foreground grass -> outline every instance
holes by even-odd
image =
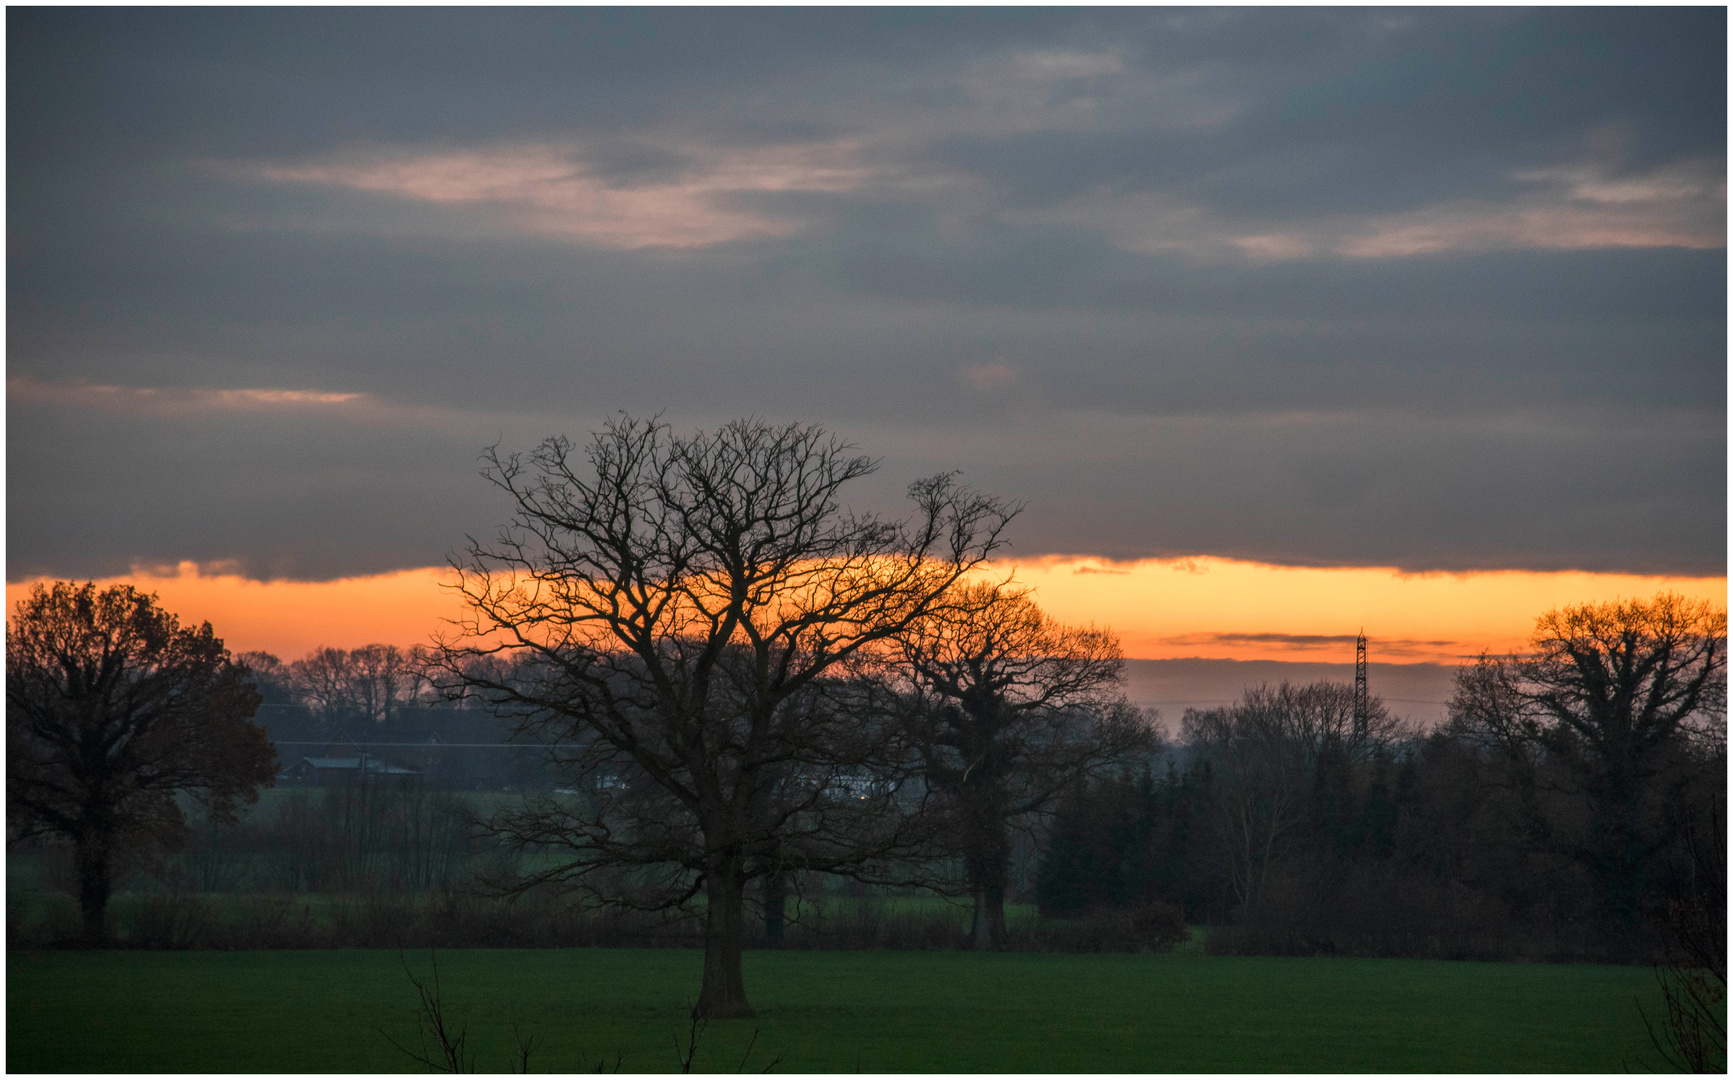
[[[1654,1060],[1634,999],[1657,1016],[1653,974],[1643,968],[1324,959],[1212,958],[1193,953],[1145,955],[758,952],[747,955],[746,976],[759,1019],[713,1023],[704,1035],[695,1069],[733,1072],[758,1028],[747,1071],[757,1071],[779,1054],[778,1072],[903,1072],[1618,1071]],[[6,1069],[15,1072],[405,1072],[413,1065],[384,1038],[415,1045],[414,994],[395,951],[337,950],[245,953],[9,953]],[[694,950],[452,950],[437,957],[447,1008],[471,1035],[481,1071],[504,1071],[510,1066],[513,1022],[535,1040],[532,1071],[583,1071],[619,1053],[622,1072],[676,1070],[672,1033],[686,1031],[684,1003],[697,992],[702,955]],[[430,968],[424,952],[407,958],[423,978]]]

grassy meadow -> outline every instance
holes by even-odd
[[[1346,1071],[1615,1072],[1657,1064],[1636,1005],[1655,1017],[1660,1002],[1651,970],[1637,967],[1370,960],[1209,957],[1184,947],[1164,955],[975,954],[950,952],[749,952],[745,974],[758,1019],[714,1023],[702,1034],[695,1071],[736,1071],[757,1031],[744,1069],[786,1072],[1168,1072]],[[418,1070],[389,1040],[416,1045],[415,994],[396,951],[302,950],[274,952],[13,952],[8,955],[7,1070],[17,1072],[357,1072]],[[627,1072],[678,1071],[674,1039],[686,1037],[685,1004],[698,988],[702,954],[686,949],[477,950],[442,951],[436,959],[448,1012],[470,1035],[480,1071],[507,1071],[513,1063],[513,1024],[534,1041],[531,1071],[592,1071],[601,1058]],[[428,954],[406,956],[417,975],[430,974]]]

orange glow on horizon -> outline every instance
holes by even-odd
[[[1083,557],[996,563],[993,574],[1034,589],[1036,601],[1059,622],[1110,627],[1120,635],[1127,657],[1154,659],[1191,657],[1350,662],[1354,635],[1364,627],[1374,661],[1456,663],[1485,651],[1500,652],[1522,649],[1539,614],[1562,605],[1651,595],[1664,589],[1726,605],[1727,579],[1529,571],[1407,574],[1386,567],[1306,568],[1207,558],[1116,563]],[[99,586],[125,582],[154,594],[186,624],[208,620],[233,651],[265,650],[293,660],[320,646],[351,648],[374,642],[406,646],[425,643],[464,611],[449,568],[433,567],[324,582],[254,581],[231,575],[200,576],[190,563],[175,576],[139,574],[102,580]],[[7,584],[8,615],[35,581]]]
[[[322,646],[353,648],[373,642],[406,646],[426,643],[463,611],[455,593],[441,585],[454,579],[447,567],[419,568],[378,575],[320,582],[280,581],[262,582],[233,575],[200,575],[193,563],[182,563],[178,576],[136,574],[97,581],[98,587],[129,583],[143,592],[156,593],[163,607],[177,615],[184,626],[208,621],[232,652],[264,650],[290,661]],[[51,579],[34,579],[5,586],[8,618],[34,583]]]
[[[1483,652],[1509,652],[1524,649],[1539,615],[1561,606],[1651,595],[1668,590],[1727,605],[1726,577],[1668,577],[1577,572],[1489,571],[1413,574],[1386,567],[1292,567],[1208,557],[1120,563],[1084,558],[1049,558],[1010,565],[1016,583],[1033,588],[1037,603],[1063,623],[1108,625],[1118,632],[1127,657],[1162,659],[1196,657],[1250,660],[1353,662],[1355,634],[1365,631],[1372,660],[1395,663],[1461,663]]]

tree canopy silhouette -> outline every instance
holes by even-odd
[[[580,454],[566,438],[549,438],[526,457],[488,452],[489,476],[515,503],[515,516],[491,543],[475,542],[454,564],[469,611],[461,637],[444,644],[448,684],[487,696],[550,742],[579,746],[567,761],[576,769],[612,762],[612,776],[590,801],[550,801],[492,823],[508,839],[563,848],[568,858],[536,879],[564,882],[634,906],[680,906],[702,894],[705,958],[698,1016],[751,1016],[740,970],[745,884],[787,865],[791,834],[805,866],[833,870],[857,868],[896,843],[896,797],[873,779],[861,733],[860,673],[909,624],[953,604],[956,583],[995,550],[1014,509],[941,475],[910,485],[914,514],[901,522],[849,511],[839,500],[843,487],[877,466],[816,426],[736,421],[713,433],[678,436],[661,421],[620,417],[598,431]],[[474,661],[490,653],[512,661],[491,666]]]
[[[1062,790],[1131,755],[1152,753],[1159,743],[1153,728],[1121,693],[1123,660],[1118,641],[1109,631],[1066,627],[1047,617],[1025,593],[989,583],[961,589],[956,603],[923,615],[900,637],[902,659],[920,701],[911,724],[911,740],[921,757],[924,777],[950,819],[950,849],[961,856],[975,907],[970,936],[976,948],[1001,948],[1005,942],[1004,900],[1010,869],[1012,821],[1047,808]]]
[[[57,582],[51,587],[38,584],[19,604],[6,634],[7,794],[10,825],[16,835],[53,835],[71,843],[75,854],[85,941],[96,944],[105,938],[105,914],[118,858],[134,846],[152,841],[177,843],[186,823],[175,794],[190,791],[220,819],[232,815],[236,803],[256,801],[258,787],[273,782],[276,756],[261,729],[248,722],[261,699],[208,623],[185,629],[151,597],[123,584],[99,591],[92,583]]]
[[[1452,728],[1460,736],[1497,750],[1528,811],[1530,831],[1541,843],[1583,864],[1597,883],[1606,914],[1621,926],[1634,926],[1651,856],[1670,839],[1681,818],[1670,810],[1669,794],[1659,782],[1668,754],[1690,741],[1725,746],[1727,614],[1707,603],[1664,592],[1652,599],[1572,606],[1547,613],[1538,620],[1528,655],[1485,657],[1461,672],[1451,706]],[[1552,813],[1562,801],[1582,806],[1582,815]]]

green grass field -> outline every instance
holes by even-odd
[[[1657,1016],[1654,975],[1647,968],[1322,959],[1214,958],[1185,950],[1169,955],[753,952],[746,959],[747,986],[760,1018],[714,1023],[703,1036],[696,1069],[735,1072],[755,1028],[759,1031],[746,1070],[757,1071],[779,1055],[778,1072],[1358,1071],[1615,1072],[1656,1063],[1635,1002]],[[6,1068],[16,1072],[329,1072],[410,1071],[413,1066],[384,1036],[413,1045],[415,996],[396,953],[381,951],[9,953]],[[619,1054],[621,1071],[675,1071],[674,1033],[686,1031],[685,1003],[697,990],[702,956],[694,950],[457,950],[438,955],[446,1006],[470,1034],[482,1072],[509,1069],[513,1022],[535,1040],[531,1071],[579,1071]],[[407,958],[425,977],[426,953]]]

